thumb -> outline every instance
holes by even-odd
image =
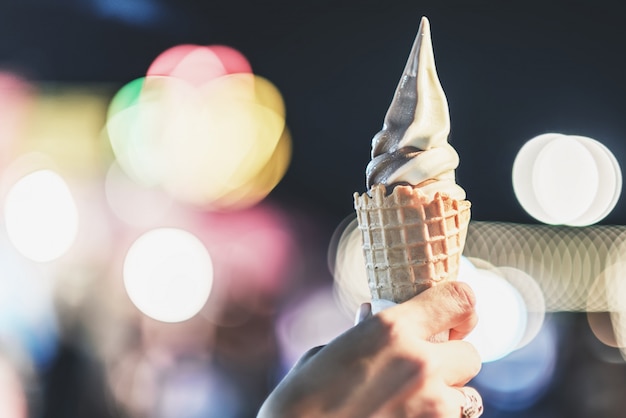
[[[411,321],[412,327],[416,327],[420,337],[426,339],[447,330],[452,330],[451,337],[457,339],[462,338],[472,330],[478,320],[475,310],[476,299],[472,290],[466,283],[455,281],[450,281],[439,284],[428,289],[411,299],[388,310],[388,314],[399,316],[399,320],[406,320]]]
[[[290,371],[296,370],[302,367],[314,356],[322,349],[326,346],[324,345],[320,345],[322,346],[317,346],[310,349],[303,354],[297,361],[293,366]]]

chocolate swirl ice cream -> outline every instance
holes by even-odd
[[[416,39],[385,119],[382,130],[375,135],[372,141],[372,158],[366,169],[367,192],[354,194],[354,204],[363,244],[363,251],[373,306],[377,306],[381,301],[404,302],[422,291],[443,281],[456,279],[470,219],[471,203],[465,199],[465,192],[455,181],[455,171],[459,163],[459,155],[448,142],[450,127],[448,104],[436,72],[428,19],[422,18]]]
[[[373,185],[380,184],[385,185],[388,192],[397,185],[411,185],[420,189],[423,194],[432,199],[437,191],[443,193],[454,199],[461,200],[465,199],[465,192],[455,181],[455,170],[459,163],[458,154],[448,142],[448,136],[450,129],[450,121],[447,101],[436,71],[428,19],[424,17],[391,104],[385,117],[382,130],[373,137],[372,144],[372,158],[366,169],[368,191]]]

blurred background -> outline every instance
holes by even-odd
[[[479,298],[482,326],[470,336],[482,352],[485,365],[472,384],[482,391],[487,417],[621,417],[626,406],[626,276],[626,211],[622,192],[622,168],[626,163],[626,35],[617,1],[500,2],[422,1],[319,1],[308,4],[284,1],[114,0],[0,1],[0,413],[0,418],[149,417],[254,417],[263,400],[297,358],[309,348],[327,342],[351,326],[356,307],[368,298],[358,234],[354,234],[353,192],[363,192],[371,140],[381,125],[423,15],[430,19],[438,73],[450,105],[452,143],[462,159],[456,175],[472,203],[472,215],[461,278],[473,284]]]

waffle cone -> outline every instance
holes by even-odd
[[[384,185],[374,185],[368,193],[354,194],[354,201],[359,228],[362,234],[366,268],[372,299],[384,299],[399,303],[403,302],[432,286],[445,280],[455,280],[457,276],[470,218],[470,202],[466,200],[458,201],[438,192],[431,201],[418,189],[410,186],[396,186],[388,196]]]

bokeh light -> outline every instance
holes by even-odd
[[[245,56],[235,49],[225,45],[217,45],[205,46],[190,44],[184,44],[175,46],[164,51],[154,60],[148,69],[146,76],[170,76],[183,79],[195,85],[201,85],[216,78],[229,74],[240,73],[252,73],[251,67]]]
[[[517,154],[513,167],[513,185],[516,196],[524,209],[532,216],[543,223],[576,226],[586,226],[598,222],[608,215],[615,206],[621,193],[622,179],[621,170],[617,161],[609,149],[597,141],[587,137],[550,133],[537,136],[526,143]]]
[[[205,365],[201,364],[187,364],[168,371],[164,376],[156,414],[160,417],[167,418],[233,417],[237,416],[237,405],[242,402],[237,396],[236,390],[218,374]]]
[[[362,248],[362,237],[358,227],[357,219],[353,215],[344,221],[336,230],[331,244],[329,248],[329,261],[334,280],[334,289],[341,307],[349,315],[353,315],[362,303],[371,301],[371,295],[368,284],[365,266],[365,259]]]
[[[36,367],[45,368],[56,354],[58,333],[57,316],[52,301],[52,295],[53,283],[38,264],[32,262],[20,256],[8,240],[4,230],[0,229],[0,265],[2,269],[0,276],[0,347],[9,349],[27,357]]]
[[[0,357],[0,416],[8,418],[26,418],[29,416],[27,399],[25,389],[17,372],[12,365]]]
[[[4,167],[9,162],[12,155],[14,155],[18,140],[23,137],[24,133],[28,126],[27,122],[33,105],[34,93],[35,87],[31,85],[28,81],[17,75],[12,73],[0,71],[0,167]]]
[[[469,257],[482,259],[497,267],[512,267],[525,273],[535,280],[544,296],[546,312],[567,311],[609,311],[606,299],[601,292],[592,291],[593,282],[608,266],[619,263],[626,257],[626,253],[620,251],[626,239],[626,227],[618,225],[598,225],[587,227],[576,227],[514,224],[510,223],[472,221],[469,227],[464,254]]]
[[[481,319],[476,329],[468,338],[478,349],[484,362],[494,361],[527,344],[537,335],[542,324],[545,313],[545,304],[542,293],[536,282],[522,271],[508,267],[496,268],[484,260],[474,258],[470,259],[463,257],[458,279],[470,284],[477,296],[477,310]],[[361,236],[357,228],[357,220],[350,216],[336,230],[329,251],[329,259],[334,279],[334,290],[339,304],[346,315],[353,315],[362,303],[371,301],[365,270]]]
[[[303,274],[293,272],[302,256],[292,228],[288,221],[289,216],[273,204],[266,202],[242,210],[218,212],[203,212],[187,227],[196,233],[206,246],[213,260],[215,278],[210,298],[201,315],[214,324],[225,327],[241,326],[255,314],[267,315],[270,302],[288,293]]]
[[[497,361],[484,364],[480,372],[470,384],[480,391],[484,401],[487,405],[485,409],[490,409],[495,413],[495,409],[507,411],[517,411],[529,408],[541,399],[548,389],[554,378],[556,369],[558,337],[554,321],[547,320],[536,337],[525,347],[515,351]]]
[[[589,326],[597,340],[607,346],[615,348],[620,348],[620,346],[613,325],[612,316],[610,312],[587,312],[586,314]]]
[[[470,342],[476,347],[484,363],[497,360],[507,355],[517,348],[525,333],[527,322],[527,313],[525,303],[515,288],[505,280],[489,270],[477,269],[468,259],[462,258],[459,273],[459,280],[468,283],[472,288],[476,296],[476,309],[479,319],[477,326],[465,339]]]
[[[623,257],[626,246],[625,241],[620,241],[620,245],[616,246],[609,257],[612,262],[608,263],[605,269],[594,279],[590,288],[587,317],[591,330],[600,341],[609,346],[619,348],[625,360],[626,358],[626,262]]]
[[[526,320],[525,332],[515,349],[519,349],[529,343],[535,337],[542,327],[546,312],[544,296],[537,282],[527,274],[522,271],[515,268],[506,266],[496,267],[484,260],[476,258],[468,258],[472,265],[478,269],[487,270],[504,279],[512,286],[523,300],[524,304],[524,309],[527,315]]]
[[[543,293],[535,280],[529,275],[518,269],[504,266],[497,268],[498,274],[502,277],[516,290],[523,300],[526,314],[526,326],[522,337],[515,348],[517,350],[531,342],[535,338],[542,328],[546,314],[545,301]]]
[[[253,205],[267,196],[285,174],[291,157],[291,135],[285,123],[285,106],[279,90],[266,79],[252,73],[249,64],[243,55],[234,49],[226,46],[179,45],[164,52],[153,62],[145,77],[133,81],[120,89],[110,103],[106,126],[109,139],[118,163],[128,177],[144,186],[160,187],[177,200],[212,210],[239,209]]]
[[[105,182],[105,190],[107,202],[109,207],[117,217],[130,225],[142,227],[154,225],[165,218],[166,215],[172,210],[173,204],[171,197],[165,193],[162,189],[155,187],[143,187],[136,182],[132,181],[115,161],[111,165],[106,175]]]
[[[75,203],[68,186],[60,176],[51,170],[40,170],[27,175],[13,185],[6,196],[4,211],[7,233],[12,243],[21,254],[35,261],[42,262],[50,261],[60,257],[71,247],[76,237],[78,226],[78,215]]]
[[[161,228],[146,232],[133,243],[126,256],[123,269],[124,284],[129,297],[136,307],[147,316],[165,322],[179,322],[191,318],[201,310],[209,297],[213,280],[213,267],[211,258],[202,242],[192,234],[183,230],[172,228]]]
[[[337,304],[332,287],[323,287],[310,291],[306,297],[286,309],[279,319],[277,326],[277,332],[283,355],[283,364],[286,370],[292,367],[299,358],[311,348],[326,344],[352,326],[352,318],[346,316]]]
[[[59,168],[59,172],[65,176],[88,177],[100,174],[101,162],[109,157],[109,152],[101,138],[102,127],[104,126],[107,106],[110,96],[109,87],[94,87],[89,89],[80,87],[66,88],[40,88],[28,113],[28,124],[21,137],[17,141],[12,158],[19,157],[28,153],[37,152],[47,155]]]

